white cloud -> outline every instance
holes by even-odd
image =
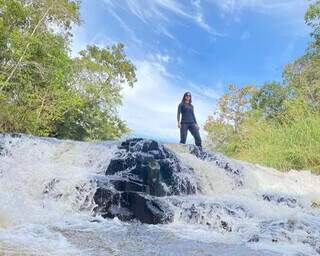
[[[132,41],[133,41],[139,45],[142,46],[144,45],[144,42],[139,39],[138,38],[135,33],[133,29],[128,25],[127,24],[115,11],[111,10],[109,10],[112,15],[119,23],[125,32],[128,34]]]
[[[220,98],[223,93],[221,85],[219,84],[215,86],[215,89],[209,88],[211,87],[195,85],[194,83],[190,82],[189,81],[190,88],[192,88],[195,92],[203,97],[207,97],[208,98],[214,102],[219,98]]]
[[[261,13],[273,16],[285,17],[287,18],[283,20],[290,23],[291,22],[302,21],[304,13],[308,5],[308,1],[304,0],[206,0],[219,6],[224,13],[231,14],[241,13],[242,11],[249,10],[257,13]]]
[[[278,19],[284,24],[288,25],[291,29],[289,33],[295,36],[300,36],[304,37],[308,35],[308,28],[303,21],[305,12],[309,4],[307,0],[207,0],[208,2],[217,6],[220,8],[220,16],[238,23],[241,22],[244,12],[248,11]]]
[[[170,61],[171,61],[172,58],[170,56],[166,54],[162,54],[158,53],[157,55],[156,53],[156,56],[158,60],[158,61],[162,62],[167,63]]]
[[[169,31],[164,25],[159,24],[158,26],[158,30],[160,33],[161,35],[161,33],[171,39],[177,41],[176,37],[170,32]]]
[[[222,36],[222,34],[218,33],[213,27],[206,23],[203,13],[200,0],[194,0],[186,4],[186,1],[170,0],[131,0],[119,1],[119,6],[117,2],[112,2],[109,0],[103,0],[108,5],[109,9],[113,9],[115,12],[117,8],[123,7],[123,3],[125,2],[127,6],[127,10],[141,21],[146,24],[150,24],[158,26],[160,31],[165,35],[171,38],[175,38],[169,31],[167,27],[168,26],[172,25],[173,20],[167,15],[173,14],[182,18],[187,19],[193,22],[201,28],[212,35],[217,36]]]
[[[185,88],[179,87],[169,78],[173,76],[167,73],[165,67],[158,63],[147,61],[139,61],[135,63],[137,70],[138,83],[133,88],[126,87],[123,91],[123,105],[120,110],[120,114],[123,119],[127,121],[129,127],[134,130],[134,134],[152,138],[157,138],[164,141],[179,142],[179,131],[176,120],[177,111],[177,107],[181,99],[184,92],[190,90],[193,94],[193,102],[198,123],[203,126],[207,116],[213,113],[214,101],[208,98],[189,87]],[[189,134],[187,143],[193,143],[193,137]],[[201,129],[203,140],[205,135],[203,129]]]
[[[201,1],[199,0],[195,0],[191,3],[195,6],[196,12],[196,13],[193,18],[200,27],[212,35],[217,36],[222,36],[222,34],[215,31],[212,27],[208,25],[204,19],[203,14],[202,6],[201,5]]]
[[[286,11],[298,10],[302,6],[307,6],[307,1],[303,0],[208,0],[209,2],[213,2],[217,4],[225,11],[229,12],[233,12],[245,9],[252,9],[257,11],[258,12],[275,11],[273,10]]]

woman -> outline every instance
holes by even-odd
[[[195,140],[195,144],[201,149],[202,148],[202,144],[201,139],[199,132],[199,127],[196,120],[194,112],[194,108],[192,104],[192,99],[191,94],[190,92],[186,92],[183,97],[181,102],[178,107],[177,116],[178,128],[180,128],[180,143],[185,144],[186,142],[188,130],[190,131],[193,136]],[[180,113],[182,117],[180,122]]]

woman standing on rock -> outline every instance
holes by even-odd
[[[201,139],[199,132],[199,127],[196,120],[194,112],[194,108],[192,104],[192,99],[191,94],[190,92],[186,92],[183,96],[182,100],[178,107],[177,116],[178,128],[180,128],[180,143],[185,144],[186,142],[188,129],[193,136],[195,141],[195,143],[199,148],[202,148],[202,144]],[[180,113],[182,117],[180,122]]]

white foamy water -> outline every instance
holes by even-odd
[[[42,139],[31,137],[13,138],[7,136],[1,140],[2,151],[0,158],[0,253],[18,255],[22,254],[29,255],[61,255],[78,254],[79,250],[73,247],[61,233],[53,231],[56,225],[88,219],[93,206],[92,199],[96,187],[90,183],[90,176],[100,172],[106,167],[111,158],[115,146],[108,146],[104,144],[95,144],[67,141],[60,141],[52,139]]]
[[[235,177],[212,162],[198,159],[187,151],[187,147],[179,145],[168,145],[187,166],[192,166],[200,183],[201,191],[198,195],[167,197],[175,211],[174,223],[163,225],[143,225],[135,222],[125,223],[118,220],[103,219],[92,214],[93,204],[92,198],[96,188],[92,178],[103,174],[117,148],[115,142],[87,143],[24,136],[15,138],[0,135],[0,255],[161,255],[317,255],[320,250],[320,209],[311,206],[312,202],[319,201],[320,195],[320,178],[308,172],[297,172],[281,173],[275,170],[228,159],[233,167],[239,169],[239,175]],[[236,185],[240,179],[242,186]]]
[[[222,168],[218,167],[215,162],[201,160],[191,154],[186,146],[172,145],[167,146],[175,151],[183,162],[194,168],[201,181],[203,187],[201,196],[189,197],[178,204],[175,224],[179,226],[187,221],[195,228],[206,226],[207,235],[202,234],[196,235],[198,240],[236,244],[244,244],[253,249],[264,249],[276,252],[282,255],[315,255],[320,254],[320,209],[312,206],[320,199],[320,177],[312,174],[308,171],[292,171],[285,173],[273,169],[226,158],[218,154],[218,159],[226,161],[235,169],[239,170],[239,175],[231,175]],[[243,186],[235,186],[237,180],[242,180]],[[184,235],[189,233],[183,231]]]

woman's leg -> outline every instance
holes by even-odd
[[[196,145],[200,147],[202,147],[202,143],[199,131],[200,130],[196,128],[195,124],[193,124],[189,126],[189,129],[194,138],[195,142]]]
[[[188,129],[188,125],[184,123],[181,123],[180,134],[180,143],[185,144],[186,142]]]

